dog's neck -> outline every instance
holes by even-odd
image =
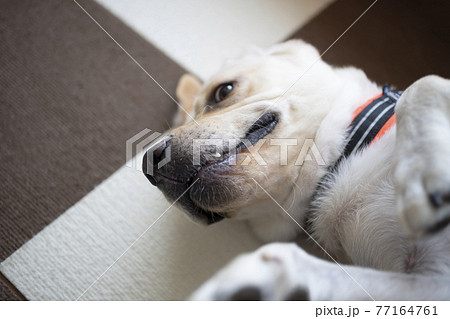
[[[339,158],[345,145],[346,132],[352,120],[354,111],[365,102],[381,92],[381,87],[370,81],[362,71],[352,68],[335,69],[340,81],[336,95],[333,99],[332,105],[328,106],[329,111],[322,121],[316,134],[314,141],[326,165],[320,166],[312,162],[304,162],[295,181],[297,189],[286,196],[280,204],[284,207],[292,207],[289,211],[289,216],[284,212],[275,215],[274,211],[278,211],[280,207],[274,207],[266,214],[258,213],[259,218],[251,218],[249,221],[253,229],[258,232],[257,235],[266,242],[280,240],[292,240],[303,230],[291,220],[290,215],[305,228],[305,217],[310,205],[310,201],[319,181],[327,172],[327,168]],[[270,202],[260,204],[267,208]]]
[[[316,135],[315,142],[326,164],[330,165],[336,161],[342,153],[345,145],[346,132],[353,118],[354,111],[368,100],[378,95],[381,91],[381,87],[370,81],[364,73],[360,70],[352,68],[346,68],[342,69],[337,69],[336,72],[341,80],[341,89],[336,97],[328,115],[324,118]],[[326,171],[327,166],[324,166],[318,173],[319,180]]]
[[[352,120],[355,110],[370,99],[375,97],[382,91],[381,87],[368,79],[364,72],[358,69],[352,68],[335,69],[335,71],[340,81],[340,88],[338,89],[328,113],[324,118],[317,131],[314,141],[325,164],[326,165],[310,165],[310,167],[303,167],[297,179],[297,184],[302,186],[302,196],[298,201],[304,205],[300,209],[302,212],[306,210],[313,193],[319,181],[327,172],[329,166],[336,162],[341,155],[345,146],[346,134],[348,128]]]

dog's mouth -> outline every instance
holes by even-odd
[[[176,165],[167,165],[161,170],[156,171],[154,177],[147,176],[152,183],[163,191],[168,196],[174,198],[178,198],[178,202],[196,221],[211,224],[218,222],[229,216],[227,212],[214,212],[214,207],[220,207],[231,200],[229,197],[223,198],[225,196],[220,190],[225,187],[228,191],[227,180],[232,174],[231,157],[239,154],[265,137],[274,130],[279,121],[278,115],[274,113],[265,113],[246,131],[244,136],[234,149],[228,149],[221,157],[211,157],[203,156],[200,165],[189,165],[186,158],[172,159],[172,163],[178,162]],[[185,171],[190,171],[191,175],[187,179],[171,177],[180,169],[180,165],[189,168]],[[212,207],[211,211],[208,207]]]
[[[199,167],[198,171],[202,171],[201,170],[212,165],[228,162],[230,156],[236,155],[245,150],[249,147],[255,144],[266,136],[272,132],[278,123],[279,119],[277,114],[273,113],[265,113],[248,129],[244,136],[233,151],[229,150],[217,159],[209,158]],[[193,174],[194,179],[198,174]]]
[[[236,155],[245,150],[259,141],[272,132],[278,123],[279,121],[278,115],[274,113],[265,113],[248,129],[245,135],[237,145],[233,153],[230,149],[222,155],[219,159],[209,158],[198,169],[190,178],[190,182],[193,182],[198,176],[201,171],[211,166],[221,164],[226,164],[229,162],[230,156]]]
[[[248,129],[244,136],[238,144],[232,153],[230,149],[219,159],[209,159],[202,164],[191,177],[188,183],[189,187],[195,182],[200,184],[204,184],[203,181],[204,175],[211,171],[216,169],[223,170],[225,175],[230,166],[230,157],[239,154],[265,137],[274,130],[279,121],[278,115],[274,113],[265,113]],[[201,209],[202,213],[207,215],[207,219],[208,224],[211,224],[221,220],[227,217],[227,213],[220,213],[208,211],[200,207],[202,204],[201,200],[200,200],[204,187],[193,187],[189,193],[189,196],[196,206],[197,206]]]
[[[246,149],[249,145],[253,145],[273,131],[278,123],[279,119],[277,114],[273,113],[266,113],[259,118],[249,129],[246,134],[243,140],[248,141],[248,144],[241,142],[237,145],[236,154]]]

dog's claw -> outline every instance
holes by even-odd
[[[402,209],[403,220],[413,237],[419,237],[422,235],[428,235],[436,233],[447,227],[450,222],[450,197],[447,192],[437,191],[428,191],[425,184],[420,184],[420,179],[417,179],[405,184],[407,188],[414,189],[416,191],[404,192],[405,195],[400,197],[399,200],[404,204],[401,204]]]
[[[446,227],[450,222],[450,192],[442,192],[436,191],[429,194],[429,199],[431,203],[434,210],[435,219],[433,224],[426,229],[425,233],[429,234],[433,234],[438,232]]]
[[[442,206],[444,202],[444,200],[442,196],[439,192],[434,192],[430,194],[429,193],[429,198],[434,208],[438,208]]]
[[[434,224],[426,230],[426,234],[433,234],[438,232],[447,227],[450,222],[450,212],[447,216],[440,220],[439,220]]]
[[[425,234],[433,234],[438,232],[446,227],[450,222],[450,193],[436,192],[438,191],[429,193],[429,199],[432,205],[435,210],[435,222],[431,226],[426,229]]]

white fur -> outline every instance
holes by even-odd
[[[450,191],[450,81],[434,76],[429,76],[418,81],[405,91],[396,106],[397,125],[363,152],[351,156],[345,160],[325,192],[317,201],[317,208],[313,212],[313,237],[326,251],[331,259],[354,266],[343,266],[308,255],[295,244],[270,244],[251,254],[239,258],[206,283],[193,295],[193,299],[231,299],[235,297],[271,299],[307,298],[316,300],[329,299],[450,299],[450,231],[449,226],[433,236],[422,236],[423,232],[450,214],[449,202],[436,209],[430,204],[429,197],[432,193],[447,195]],[[346,132],[354,110],[381,91],[380,87],[369,80],[363,72],[354,68],[333,68],[320,60],[314,48],[302,42],[291,41],[230,63],[206,84],[196,101],[197,119],[202,129],[214,121],[214,131],[236,136],[249,120],[254,121],[269,104],[271,110],[280,112],[281,122],[272,134],[276,136],[313,138],[327,164],[332,164],[341,154]],[[290,214],[298,223],[302,222],[317,184],[327,168],[308,161],[301,167],[290,166],[279,168],[274,159],[266,166],[252,166],[245,169],[249,182],[239,185],[247,197],[234,202],[234,217],[248,219],[255,232],[266,241],[292,240],[302,234],[302,230],[286,213]],[[252,95],[242,95],[224,110],[208,115],[199,111],[212,87],[235,75],[242,77],[241,90],[251,87]],[[275,148],[266,146],[262,149],[269,158]],[[198,131],[191,123],[181,128],[187,130]],[[281,93],[296,80],[295,85],[281,97]],[[276,202],[266,196],[259,186],[272,195]]]

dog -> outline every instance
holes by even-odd
[[[228,61],[220,71],[204,84],[191,75],[185,75],[180,79],[176,93],[181,106],[175,119],[176,128],[171,129],[163,139],[150,148],[144,156],[143,169],[150,182],[161,190],[169,201],[174,201],[196,222],[211,224],[227,218],[245,220],[251,228],[266,244],[254,252],[238,257],[204,284],[190,298],[194,300],[425,300],[450,299],[450,182],[450,81],[436,76],[428,76],[418,80],[403,92],[381,87],[370,80],[363,71],[353,67],[334,67],[324,62],[314,47],[300,40],[292,40],[266,49],[254,50],[242,58]],[[373,106],[384,97],[393,101],[368,126],[352,150],[348,148],[362,120],[368,121],[368,104]],[[375,131],[376,136],[366,141],[368,132],[377,125],[376,121],[393,110],[384,129]],[[320,252],[309,253],[299,245],[316,246]],[[170,161],[164,161],[170,152]]]

